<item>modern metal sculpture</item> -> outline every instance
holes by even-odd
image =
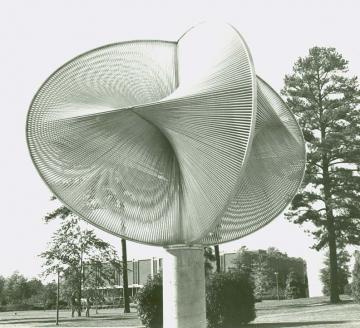
[[[237,239],[255,231],[274,219],[287,205],[296,192],[302,179],[305,163],[305,149],[301,131],[293,115],[273,89],[255,74],[250,52],[241,36],[229,25],[204,23],[186,32],[177,42],[157,41],[135,41],[112,44],[90,51],[71,60],[50,76],[35,95],[28,114],[27,137],[31,156],[41,176],[56,196],[74,212],[92,224],[113,234],[138,242],[166,247],[170,255],[164,269],[164,327],[205,327],[204,279],[202,247]]]

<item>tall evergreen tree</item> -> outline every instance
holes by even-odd
[[[359,100],[360,94],[357,77],[347,77],[348,63],[334,48],[313,47],[309,51],[308,57],[298,59],[293,68],[293,73],[285,76],[285,85],[281,93],[286,97],[287,105],[291,108],[297,117],[302,128],[307,147],[307,166],[302,191],[293,200],[291,209],[288,213],[288,218],[299,225],[310,221],[314,226],[312,232],[318,241],[314,246],[318,251],[327,245],[329,252],[330,274],[330,299],[332,303],[339,303],[337,269],[337,247],[346,244],[360,244],[360,199],[359,194],[360,178],[359,174],[360,152],[360,129]]]

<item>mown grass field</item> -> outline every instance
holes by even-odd
[[[86,318],[84,312],[82,317],[77,317],[71,318],[71,314],[69,310],[61,310],[59,314],[59,327],[143,327],[135,312],[128,314],[124,314],[122,309],[107,309],[105,310],[101,310],[95,315],[95,311],[91,311],[91,318]],[[19,311],[15,313],[13,312],[0,312],[0,327],[4,326],[21,327],[56,327],[55,325],[56,311],[52,310],[45,311]]]
[[[260,328],[289,328],[293,327],[302,328],[360,328],[360,304],[355,304],[347,297],[343,297],[343,303],[335,305],[329,305],[328,298],[322,297],[315,297],[315,298],[292,300],[270,301],[264,301],[256,305],[257,311],[257,317],[255,321],[245,327]]]
[[[302,328],[360,328],[360,305],[352,302],[349,298],[345,298],[341,304],[335,305],[330,305],[326,297],[317,297],[316,298],[293,300],[269,301],[264,301],[256,304],[257,312],[257,317],[255,321],[250,324],[242,327],[259,328],[289,328],[293,327]],[[107,310],[102,310],[96,315],[93,310],[92,317],[71,318],[69,311],[60,311],[60,327],[142,327],[140,320],[137,318],[136,311],[129,314],[123,314],[121,309],[111,309]],[[7,327],[55,327],[55,311],[51,310],[49,311],[20,311],[15,314],[14,312],[0,312],[0,326]]]

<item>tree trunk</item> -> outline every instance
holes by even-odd
[[[82,294],[82,290],[83,272],[83,254],[81,251],[80,262],[80,268],[79,281],[78,298],[78,317],[80,317],[82,313],[82,306],[81,302]]]
[[[58,327],[59,321],[59,304],[60,288],[59,290],[60,282],[60,276],[59,278],[60,274],[59,269],[57,269],[57,287],[56,304],[56,324]]]
[[[123,275],[123,287],[124,307],[124,313],[130,313],[129,295],[128,292],[128,279],[127,260],[127,255],[126,244],[126,240],[122,238],[121,240],[122,250],[122,255]]]
[[[219,245],[215,245],[214,247],[215,251],[216,269],[216,273],[217,272],[219,273],[221,269],[220,266],[220,258]]]
[[[99,273],[99,269],[97,265],[95,268],[95,284],[96,282],[95,287],[95,313],[98,314],[98,305],[99,295],[98,284],[98,280],[100,275]]]
[[[327,219],[328,223],[328,229],[327,227],[329,238],[329,253],[330,275],[330,302],[334,304],[340,302],[339,293],[338,282],[337,257],[337,253],[336,238],[334,224],[334,219],[331,213]]]
[[[81,288],[81,284],[80,287],[78,291],[78,300],[77,309],[78,317],[81,317],[81,313],[82,309],[81,300],[82,295]]]
[[[340,302],[339,294],[337,265],[338,267],[337,258],[337,253],[336,236],[334,219],[333,212],[331,206],[331,199],[330,182],[328,162],[327,158],[323,155],[323,181],[325,201],[326,215],[328,238],[329,255],[330,277],[330,301],[333,305]]]

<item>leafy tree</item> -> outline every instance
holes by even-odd
[[[348,280],[351,274],[350,273],[349,266],[350,256],[348,252],[344,249],[339,249],[337,256],[337,279],[338,279],[337,283],[338,293],[343,295],[345,292],[345,287],[348,283]],[[323,286],[322,290],[324,295],[329,295],[330,291],[330,266],[329,268],[330,261],[329,256],[329,252],[327,252],[325,258],[324,263],[325,267],[321,269],[320,274],[320,278],[322,282]]]
[[[32,305],[37,306],[41,305],[40,304],[44,306],[44,290],[45,286],[43,284],[39,279],[33,278],[31,279],[26,281],[27,296],[26,303]]]
[[[290,271],[290,272],[287,277],[286,281],[285,294],[285,298],[288,299],[295,299],[300,297],[301,291],[301,285],[298,278],[297,274],[293,271]]]
[[[272,247],[266,250],[258,250],[254,251],[250,250],[243,246],[238,252],[236,257],[233,261],[234,267],[233,269],[242,272],[250,277],[254,287],[254,292],[257,299],[262,299],[264,298],[277,299],[277,280],[279,287],[279,295],[284,295],[284,291],[286,287],[286,279],[290,271],[296,272],[298,276],[301,289],[300,297],[306,297],[308,288],[307,283],[306,272],[304,271],[305,263],[301,258],[293,258]]]
[[[27,284],[27,279],[22,275],[19,272],[15,271],[12,275],[5,280],[4,292],[7,305],[8,304],[23,304],[29,297],[30,299],[31,293]]]
[[[32,279],[27,281],[27,291],[29,295],[35,295],[41,293],[43,288],[43,284],[39,279],[33,278]]]
[[[249,277],[251,277],[253,270],[253,262],[254,258],[253,256],[253,252],[248,250],[246,246],[242,246],[237,252],[237,256],[235,260],[233,260],[234,268]]]
[[[334,48],[312,47],[305,58],[299,58],[293,66],[293,74],[285,76],[285,85],[282,91],[288,105],[296,115],[302,128],[307,147],[307,166],[302,190],[293,200],[291,208],[287,215],[290,220],[299,224],[310,222],[315,226],[312,232],[317,241],[314,246],[318,251],[327,245],[329,251],[330,277],[330,299],[333,304],[339,301],[337,270],[337,247],[346,244],[360,244],[360,220],[359,193],[360,177],[359,173],[360,151],[360,119],[359,110],[360,94],[357,77],[347,78],[348,62]]]
[[[6,281],[4,277],[2,276],[0,276],[0,306],[6,304],[5,287],[5,281]]]
[[[55,232],[49,245],[47,250],[39,255],[45,260],[44,265],[44,275],[52,275],[56,273],[60,270],[69,287],[67,295],[72,303],[77,299],[78,316],[81,316],[81,301],[84,285],[89,289],[94,289],[99,287],[106,282],[106,276],[101,279],[90,279],[89,274],[85,274],[85,267],[94,267],[98,268],[104,265],[112,264],[116,270],[120,268],[120,262],[115,251],[111,245],[100,239],[96,236],[93,230],[82,227],[79,219],[64,206],[62,206],[46,216],[44,221],[48,222],[56,218],[61,218],[60,226]],[[105,269],[98,272],[105,273]]]
[[[271,272],[267,263],[263,258],[261,258],[257,260],[253,266],[252,273],[252,277],[254,285],[254,295],[257,300],[261,300],[271,285]]]
[[[360,252],[358,251],[356,251],[354,255],[355,259],[354,265],[352,273],[352,285],[351,283],[352,290],[352,294],[356,302],[360,303]]]
[[[57,284],[54,282],[50,282],[43,287],[42,294],[42,298],[44,309],[47,309],[54,308],[56,303],[57,293]]]
[[[101,291],[101,287],[103,287],[115,284],[115,271],[120,271],[120,265],[117,261],[113,261],[113,263],[104,263],[101,259],[97,259],[93,258],[93,259],[84,264],[83,277],[84,297],[90,300],[95,304],[96,313],[98,313],[98,306],[96,305],[103,303],[104,301],[103,293]]]
[[[34,278],[27,281],[28,289],[31,295],[27,300],[26,303],[32,306],[40,307],[40,304],[44,309],[50,309],[55,308],[56,302],[57,285],[54,281],[44,285],[40,280]]]
[[[43,305],[44,309],[49,308],[55,304],[56,296],[56,284],[52,283],[44,285],[39,279],[33,278],[29,280],[17,271],[15,271],[10,277],[6,278],[0,276],[0,297],[1,305],[11,305],[13,309],[26,309],[31,308],[31,306],[36,306]],[[49,291],[51,286],[54,291],[54,294],[50,295]],[[23,305],[31,305],[28,307]]]

